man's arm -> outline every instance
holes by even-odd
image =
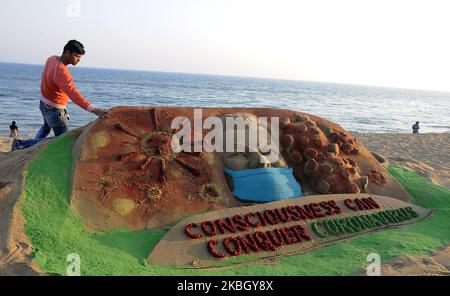
[[[105,110],[100,108],[97,108],[92,104],[83,96],[80,93],[73,82],[73,77],[67,72],[57,68],[57,73],[55,73],[55,82],[60,89],[64,91],[69,97],[73,102],[85,110],[93,113],[102,118],[109,117],[109,113]]]

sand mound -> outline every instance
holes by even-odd
[[[39,270],[38,266],[32,262],[31,254],[32,250],[30,241],[24,233],[24,223],[21,211],[18,207],[18,203],[20,195],[23,189],[23,173],[29,163],[37,153],[43,149],[48,145],[49,141],[45,141],[28,149],[0,154],[0,226],[0,275],[12,275],[16,274],[27,275],[33,275],[38,274]],[[9,145],[9,150],[13,139],[9,138],[1,142],[5,145]]]
[[[226,180],[220,155],[214,152],[174,152],[171,148],[174,129],[171,125],[175,118],[183,117],[195,127],[194,108],[152,107],[116,107],[111,110],[112,118],[94,121],[77,140],[74,151],[75,165],[72,198],[72,202],[86,222],[95,229],[112,229],[122,227],[130,229],[153,229],[176,222],[184,216],[244,205],[234,197]],[[277,117],[280,121],[280,150],[288,165],[293,168],[295,177],[307,195],[367,192],[409,201],[409,195],[376,160],[372,155],[347,132],[336,124],[315,116],[289,110],[271,109],[233,109],[203,108],[201,118],[214,117],[219,118],[229,114],[247,114],[258,117]],[[201,140],[211,129],[199,130],[191,129],[190,134],[193,140],[198,133]]]

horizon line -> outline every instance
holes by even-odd
[[[450,94],[450,90],[425,89],[400,87],[393,86],[373,85],[353,83],[348,83],[329,81],[300,80],[298,79],[276,78],[271,77],[251,76],[232,75],[218,74],[205,73],[187,72],[179,72],[156,70],[141,69],[131,68],[118,68],[83,66],[81,67],[79,66],[77,67],[90,69],[109,70],[129,71],[140,72],[166,73],[171,74],[183,74],[205,76],[216,76],[220,77],[241,78],[245,78],[267,80],[293,81],[296,82],[319,83],[328,84],[336,84],[341,85],[356,86],[393,89],[404,90],[422,91],[431,92],[441,92]],[[44,64],[31,63],[21,62],[10,62],[0,61],[0,63],[9,64],[29,65],[38,66],[44,66]]]

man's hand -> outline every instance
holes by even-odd
[[[92,113],[96,114],[98,117],[103,118],[108,118],[110,117],[110,113],[107,110],[99,108],[94,108],[92,111]]]

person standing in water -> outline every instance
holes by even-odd
[[[18,126],[17,126],[15,121],[12,121],[11,125],[10,126],[10,137],[13,138],[17,138],[19,135],[19,130]]]
[[[412,127],[413,133],[419,133],[419,127],[420,129],[419,125],[419,122],[417,121]]]

